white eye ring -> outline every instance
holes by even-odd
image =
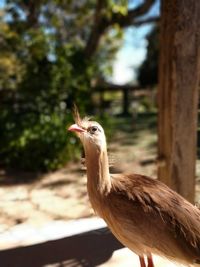
[[[97,126],[93,126],[89,129],[90,133],[94,134],[98,129],[98,127]]]

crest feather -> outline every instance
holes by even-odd
[[[82,120],[79,113],[77,106],[74,104],[73,111],[73,117],[75,121],[76,124],[79,125],[80,125]]]
[[[76,105],[74,103],[73,112],[73,116],[76,124],[80,126],[84,126],[83,125],[91,120],[91,117],[87,116],[82,119],[80,116],[80,114]]]

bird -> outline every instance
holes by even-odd
[[[157,179],[142,175],[133,173],[123,173],[111,174],[109,171],[109,166],[106,137],[103,128],[99,123],[88,118],[81,118],[77,109],[74,113],[75,123],[68,128],[69,132],[74,132],[79,137],[84,149],[85,155],[87,178],[87,190],[92,207],[97,215],[104,219],[113,234],[123,245],[127,247],[139,256],[140,267],[154,267],[152,253],[181,264],[189,266],[191,265],[200,266],[200,210],[166,185]]]

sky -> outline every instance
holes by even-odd
[[[0,8],[2,8],[5,4],[5,0],[0,0]]]
[[[139,28],[140,29],[134,29],[130,28],[126,30],[125,31],[123,44],[116,56],[113,67],[113,75],[111,79],[112,82],[121,85],[125,84],[134,80],[135,82],[136,78],[136,71],[145,58],[146,54],[146,50],[147,44],[145,37],[148,32],[150,31],[151,27],[149,24],[148,26],[144,26]]]
[[[116,55],[116,59],[113,66],[113,75],[111,79],[112,82],[121,85],[128,83],[132,81],[134,82],[136,81],[137,69],[141,64],[144,60],[146,56],[147,48],[146,36],[152,28],[152,25],[146,25],[138,27],[130,27],[125,30],[123,44],[121,48]],[[145,16],[142,17],[143,19],[149,16],[159,16],[160,12],[160,1],[158,0],[156,3]],[[129,8],[134,8],[137,3],[143,0],[134,1],[129,0]]]

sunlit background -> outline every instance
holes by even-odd
[[[157,153],[157,100],[159,37],[160,0],[156,0],[142,13],[137,12],[138,7],[148,1],[141,0],[119,1],[107,0],[101,11],[105,17],[108,25],[103,29],[95,28],[98,22],[97,1],[49,0],[51,1],[0,0],[0,135],[0,250],[40,244],[50,240],[61,240],[65,237],[104,228],[104,222],[97,218],[92,209],[87,196],[85,170],[81,144],[77,138],[65,129],[73,122],[72,109],[75,102],[82,116],[91,115],[103,125],[107,136],[111,171],[132,171],[156,177],[157,173],[156,159]],[[112,258],[112,252],[96,262],[91,266],[133,266],[135,257],[126,250],[120,250],[119,254],[114,253]],[[76,262],[62,258],[34,266],[86,266],[81,258]],[[117,15],[126,16],[129,10],[136,10],[136,16],[124,26],[118,18],[114,23],[111,18]],[[94,34],[100,32],[99,37]],[[49,254],[53,254],[54,247]],[[155,260],[161,264],[159,259]]]

